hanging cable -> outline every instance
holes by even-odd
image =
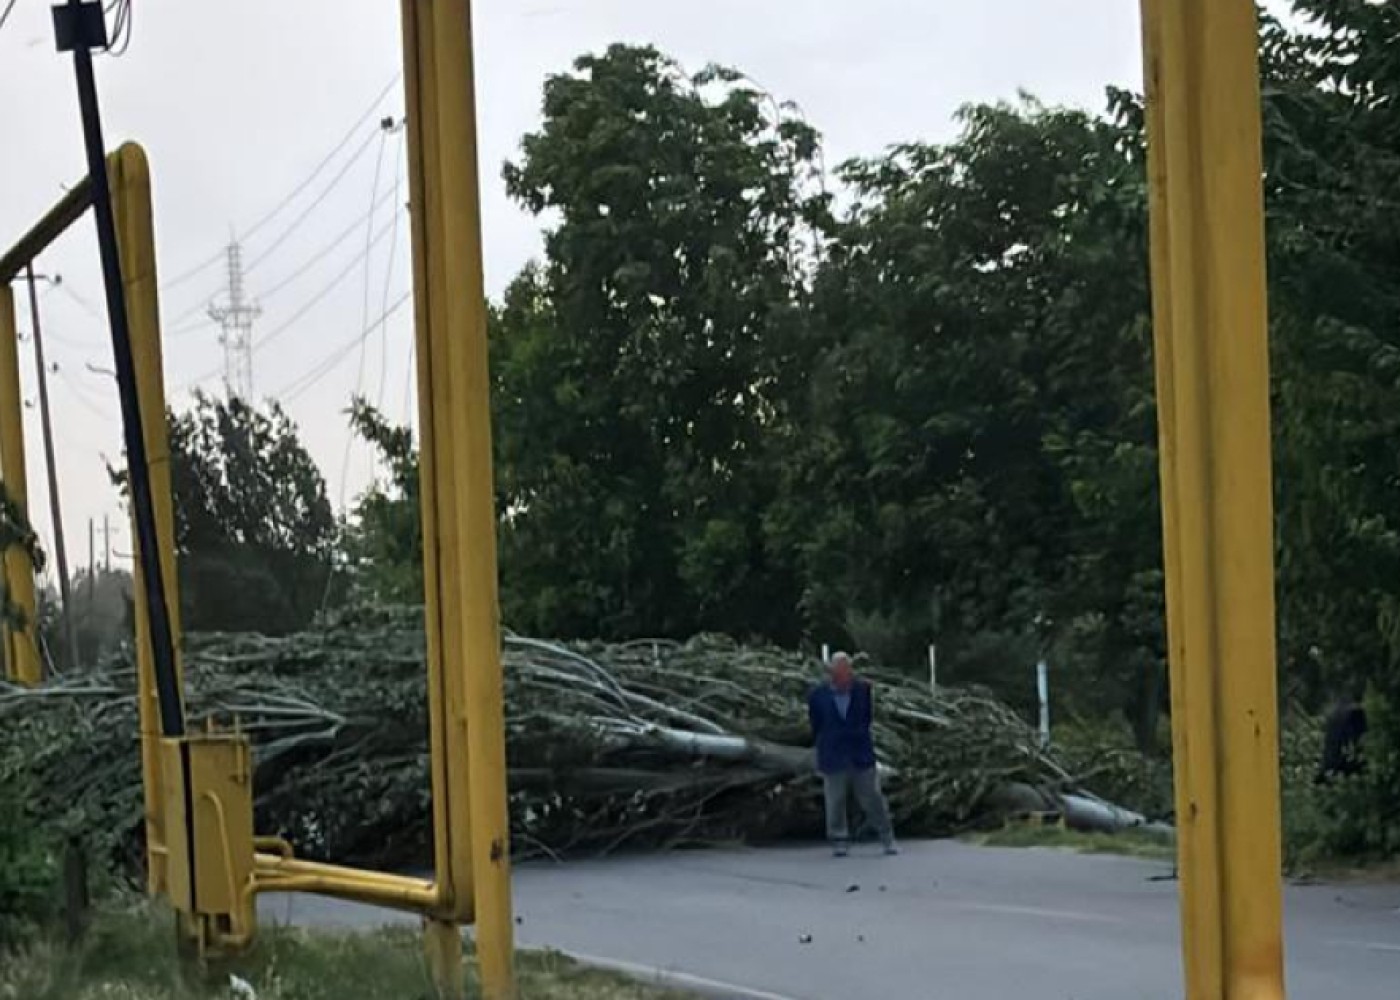
[[[259,231],[311,185],[320,174],[352,140],[362,127],[378,110],[387,96],[400,80],[400,74],[396,73],[383,87],[370,104],[333,148],[301,183],[249,228],[243,231],[243,238],[248,239]]]
[[[376,114],[386,98],[399,82],[400,74],[396,73],[382,88],[350,127],[331,149],[301,181],[250,226],[242,231],[242,237],[246,240],[260,231],[309,188],[322,173],[360,132],[365,123]],[[226,260],[226,250],[221,248],[207,259],[163,283],[160,290],[166,291]],[[206,303],[202,302],[196,309],[203,309]]]
[[[412,289],[404,292],[369,326],[353,338],[338,347],[310,370],[279,389],[274,395],[285,403],[296,399],[336,368],[362,343],[377,332],[412,296]]]
[[[196,265],[170,279],[160,284],[160,291],[165,292],[206,271],[217,264],[222,264],[226,258],[226,249],[221,248],[218,252]]]
[[[368,212],[360,216],[337,235],[328,243],[280,281],[274,285],[260,293],[261,301],[266,301],[297,280],[337,249],[356,232],[366,219],[371,217],[374,210],[382,207],[395,193],[387,191]]]
[[[390,236],[389,257],[386,268],[381,297],[381,313],[387,308],[396,259],[398,244],[397,234],[399,214],[396,210],[393,216],[393,229]],[[380,341],[381,345],[381,359],[378,389],[375,408],[382,411],[386,392],[388,359],[388,333],[386,327],[381,329]],[[392,190],[392,196],[397,204],[401,187],[404,159],[404,144],[399,144],[396,151],[394,184]]]
[[[363,142],[359,145],[326,186],[277,237],[246,265],[246,271],[251,272],[295,234],[306,220],[329,196],[368,149],[374,140],[375,132],[365,137]]]
[[[111,0],[104,9],[105,13],[114,15],[113,23],[109,34],[109,40],[105,50],[106,54],[118,59],[125,54],[130,45],[132,34],[132,0]]]
[[[16,6],[18,0],[9,0],[0,15],[0,29],[3,29]]]
[[[366,245],[364,257],[364,272],[362,284],[362,306],[361,329],[369,328],[370,276],[372,259],[368,249],[373,230],[373,207],[377,200],[384,153],[389,133],[387,128],[382,132],[370,193],[370,208],[365,230]],[[347,425],[340,474],[338,508],[343,512],[346,506],[349,468],[355,437],[354,425]],[[359,345],[359,358],[355,388],[352,398],[359,399],[363,395],[364,371],[368,338],[363,338]],[[331,594],[333,574],[328,577],[322,600],[322,612],[326,610]],[[394,211],[392,216],[396,227],[398,212]]]
[[[256,340],[252,346],[254,351],[260,350],[291,327],[340,286],[353,271],[363,258],[363,251],[353,258],[314,295],[303,303],[288,319]],[[176,387],[178,391],[190,388],[221,374],[223,370],[222,365],[182,383]],[[391,225],[386,224],[370,242],[371,249],[390,233]]]

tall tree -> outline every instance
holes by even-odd
[[[772,530],[802,554],[804,605],[813,628],[908,662],[934,637],[980,679],[1025,685],[1025,672],[1047,636],[1032,623],[1056,624],[1093,612],[1116,619],[1135,576],[1153,567],[1153,547],[1138,544],[1158,526],[1152,506],[1152,415],[1140,177],[1120,129],[1079,112],[1046,109],[1025,98],[1020,105],[971,106],[962,113],[963,135],[946,146],[908,145],[841,171],[855,196],[818,281],[814,322],[824,347],[813,381],[807,441],[786,466],[785,503],[770,520]],[[1073,589],[1088,579],[1096,583],[1092,605]],[[1106,471],[1125,480],[1110,498]]]
[[[191,409],[169,418],[176,535],[184,625],[189,630],[247,630],[278,634],[304,627],[324,602],[337,530],[322,476],[286,414],[274,402],[259,410],[238,399],[215,399],[199,393]]]
[[[577,60],[574,72],[547,80],[543,126],[523,140],[521,158],[504,169],[508,190],[523,206],[549,220],[544,264],[529,268],[513,283],[500,307],[493,340],[505,601],[510,619],[521,628],[580,635],[683,634],[714,627],[791,639],[797,631],[791,570],[766,540],[761,519],[776,490],[768,460],[790,433],[794,387],[801,383],[803,278],[828,201],[821,189],[816,133],[732,71],[713,68],[692,76],[653,49],[620,46]]]

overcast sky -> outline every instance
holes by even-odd
[[[96,62],[109,146],[138,139],[150,154],[154,179],[167,386],[177,406],[194,384],[218,392],[222,359],[217,326],[204,320],[204,308],[223,291],[220,249],[234,233],[247,233],[248,286],[263,308],[254,326],[256,394],[281,397],[326,476],[333,503],[351,499],[373,473],[370,454],[350,441],[342,411],[357,388],[398,419],[411,412],[408,224],[393,210],[407,199],[401,179],[402,134],[377,134],[379,118],[402,115],[398,4],[389,0],[139,0],[129,52]],[[1023,89],[1050,103],[1101,109],[1106,84],[1139,86],[1138,4],[1130,0],[706,0],[477,0],[475,19],[488,292],[497,293],[540,246],[538,223],[505,199],[499,166],[538,123],[541,83],[580,54],[619,41],[654,44],[693,69],[714,61],[740,68],[780,99],[795,101],[824,136],[829,165],[903,141],[949,139],[954,111],[966,102],[1012,98]],[[46,349],[59,371],[50,379],[70,562],[86,564],[88,520],[111,516],[117,553],[130,552],[127,523],[103,471],[102,456],[120,456],[115,383],[86,366],[111,366],[91,218],[38,261],[40,271],[63,275],[63,288],[43,293]],[[0,248],[8,247],[85,169],[71,63],[54,52],[48,0],[20,0],[0,39]],[[37,410],[26,409],[31,510],[45,543],[51,538]],[[349,143],[287,206],[263,222],[348,135]],[[27,398],[34,400],[33,356],[27,342],[20,351]],[[28,331],[27,300],[19,295],[21,329]]]

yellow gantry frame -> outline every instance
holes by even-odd
[[[409,107],[414,268],[420,397],[421,458],[435,878],[428,880],[299,860],[278,838],[255,838],[253,877],[246,889],[245,911],[222,943],[237,946],[252,938],[252,897],[258,892],[307,891],[421,913],[426,919],[426,948],[439,991],[443,996],[464,996],[461,925],[474,921],[482,992],[492,1000],[514,996],[513,951],[503,701],[496,580],[495,526],[470,16],[468,0],[402,0],[405,74]],[[149,171],[141,148],[127,144],[110,158],[111,181],[161,555],[174,636],[179,641],[178,598]],[[158,716],[146,608],[138,585],[138,673],[150,889],[168,891]],[[23,487],[22,468],[11,468],[22,452],[22,427],[12,303],[6,286],[0,298],[0,435],[7,476]],[[88,182],[79,183],[0,263],[1,285],[82,215],[90,203]],[[196,854],[207,857],[231,846],[200,843]],[[12,578],[33,588],[33,573],[26,569]]]
[[[1254,0],[1142,0],[1148,123],[1152,277],[1168,630],[1186,992],[1189,1000],[1278,1000],[1284,996],[1269,390],[1257,18]]]

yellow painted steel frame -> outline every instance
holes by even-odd
[[[1142,0],[1148,120],[1153,293],[1165,565],[1186,995],[1191,1000],[1278,1000],[1284,996],[1280,870],[1280,827],[1266,291],[1256,10],[1253,0]]]
[[[135,144],[125,144],[109,157],[109,174],[146,452],[166,602],[170,620],[178,683],[182,684],[180,612],[174,538],[173,505],[160,324],[151,178],[145,151]],[[144,784],[149,891],[162,894],[168,892],[168,860],[161,730],[152,644],[141,562],[135,559],[135,631],[138,673],[138,702]]]
[[[14,299],[8,280],[0,281],[0,479],[6,492],[23,514],[28,513],[27,475],[23,426],[23,411],[18,355],[18,337]],[[34,567],[28,551],[15,544],[3,553],[3,595],[25,619],[24,627],[16,627],[6,622],[1,629],[5,677],[20,684],[35,685],[42,681],[42,669],[37,642]]]
[[[408,111],[420,428],[420,455],[434,844],[434,879],[430,881],[298,860],[285,844],[261,838],[255,858],[253,892],[307,891],[418,912],[426,917],[425,947],[440,994],[463,995],[461,923],[473,922],[482,993],[493,1000],[515,996],[505,758],[503,677],[501,672],[484,285],[482,263],[470,7],[468,0],[402,0],[405,82]]]
[[[108,156],[108,169],[122,265],[148,463],[156,511],[158,543],[164,564],[166,596],[170,611],[178,679],[180,627],[175,566],[173,513],[161,354],[153,216],[149,165],[143,148],[128,142]],[[90,180],[83,178],[0,260],[0,408],[0,439],[3,443],[4,478],[20,503],[25,503],[21,416],[18,400],[18,376],[13,344],[13,302],[6,282],[83,216],[90,203]],[[149,890],[166,892],[166,848],[160,756],[160,730],[155,691],[153,659],[138,561],[136,595],[136,631],[140,725]],[[32,571],[26,556],[21,567],[7,553],[6,566],[10,585],[22,588],[27,579],[32,610]],[[38,681],[36,652],[32,680]]]

